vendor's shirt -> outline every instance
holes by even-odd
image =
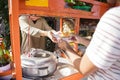
[[[99,68],[96,72],[93,73],[88,76],[88,80],[120,80],[120,7],[116,7],[114,8],[113,8],[108,11],[104,14],[100,20],[100,22],[98,24],[95,32],[89,46],[87,47],[85,55],[86,53],[89,59],[90,59],[93,64]]]
[[[24,15],[23,15],[19,17],[19,21],[21,33],[22,42],[21,40],[22,44],[21,42],[21,53],[23,53],[27,51],[27,53],[30,49],[31,48],[36,48],[45,49],[45,37],[42,37],[46,35],[41,32],[46,31],[52,30],[52,29],[42,17],[39,19],[34,23],[28,16]]]

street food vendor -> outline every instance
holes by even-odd
[[[21,33],[22,42],[21,43],[21,53],[25,53],[27,51],[31,48],[36,48],[45,49],[45,36],[49,38],[54,42],[56,42],[56,38],[53,36],[53,32],[54,32],[56,31],[52,29],[47,23],[45,19],[36,14],[31,14],[27,15],[21,15],[19,18],[19,22]]]
[[[76,69],[83,75],[83,77],[87,76],[88,78],[88,80],[120,80],[120,6],[118,6],[113,8],[112,8],[107,11],[101,18],[94,33],[90,43],[88,42],[90,41],[85,42],[88,44],[86,44],[87,48],[83,57],[78,56],[77,54],[66,41],[62,40],[60,40],[58,44],[61,49],[65,50],[68,56],[69,60],[71,60],[71,61]],[[80,40],[77,42],[82,43],[83,39],[81,38],[75,37],[76,38],[73,40]],[[111,3],[115,1],[119,1],[120,4],[120,0],[107,0]]]

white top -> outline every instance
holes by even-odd
[[[44,18],[40,17],[35,24],[33,21],[28,17],[30,16],[25,15],[21,15],[19,18],[19,22],[21,33],[21,40],[22,38],[21,45],[21,53],[23,53],[27,52],[32,48],[46,49],[45,48],[45,38],[44,35],[45,37],[44,31],[49,31],[53,29],[47,24],[47,23]],[[29,32],[29,36],[28,34]]]
[[[85,55],[86,53],[89,59],[90,59],[93,64],[99,68],[96,72],[91,74],[88,76],[88,80],[120,80],[120,7],[116,7],[114,8],[113,8],[109,10],[104,14],[100,20],[100,22],[98,24],[95,32],[89,46],[87,47]]]

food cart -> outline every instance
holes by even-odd
[[[11,42],[12,52],[12,56],[13,60],[14,68],[8,72],[4,74],[12,74],[16,79],[17,80],[22,80],[22,70],[21,66],[20,51],[20,30],[18,20],[19,15],[24,14],[38,14],[42,16],[60,17],[60,30],[62,30],[62,24],[63,18],[74,18],[75,20],[75,34],[77,34],[79,33],[80,25],[80,18],[95,19],[99,19],[109,7],[109,5],[105,3],[99,2],[95,0],[79,0],[87,3],[92,4],[92,6],[91,11],[78,10],[74,9],[68,8],[65,7],[66,3],[64,0],[8,0],[9,2],[9,10],[10,26],[10,30]],[[79,79],[83,76],[79,73],[75,73],[73,74],[59,79],[62,80],[81,80]],[[78,49],[77,45],[76,45],[73,47],[77,50]]]

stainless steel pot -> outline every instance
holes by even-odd
[[[53,56],[55,55],[51,52],[40,49],[33,49],[30,54],[30,57],[29,57],[24,54],[21,55],[22,69],[23,75],[27,76],[36,77],[41,77],[51,75],[55,72],[57,65],[57,60],[56,56]]]

